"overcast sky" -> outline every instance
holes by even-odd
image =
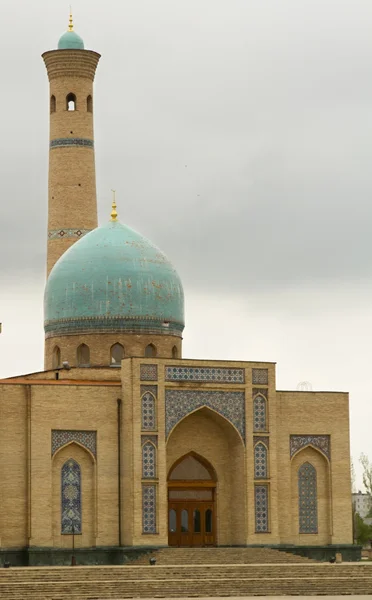
[[[356,463],[361,452],[371,455],[372,390],[370,385],[372,317],[372,141],[372,0],[91,0],[73,1],[75,29],[84,39],[86,47],[102,53],[95,84],[95,128],[98,204],[101,223],[110,217],[110,188],[116,187],[119,219],[145,234],[169,256],[182,277],[186,298],[186,328],[184,334],[184,357],[197,358],[276,361],[278,389],[295,389],[300,382],[309,381],[313,389],[350,391],[352,451]],[[0,221],[0,320],[4,324],[0,340],[0,377],[43,369],[42,301],[45,278],[49,104],[48,81],[41,53],[55,47],[68,22],[68,2],[37,0],[31,3],[16,1],[6,3],[0,45],[1,66]]]

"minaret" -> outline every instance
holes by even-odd
[[[63,34],[58,43],[58,49],[46,52],[42,56],[46,65],[50,86],[50,144],[49,163],[47,275],[64,252],[82,236],[97,226],[97,212],[93,120],[93,82],[100,55],[93,51],[85,50],[83,41],[73,29],[72,15],[70,15],[68,31]]]

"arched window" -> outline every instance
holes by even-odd
[[[172,351],[172,358],[177,359],[178,357],[178,350],[176,346],[173,346]]]
[[[146,392],[142,397],[142,430],[148,430],[152,431],[156,429],[155,399],[151,392]]]
[[[188,517],[189,517],[188,511],[187,509],[183,509],[181,513],[181,532],[183,532],[185,533],[189,531]]]
[[[172,509],[169,512],[169,532],[173,533],[176,532],[177,524],[177,517],[176,510]]]
[[[87,112],[93,113],[93,107],[92,96],[90,95],[88,95],[87,100]]]
[[[145,349],[145,357],[149,358],[154,357],[156,357],[156,348],[153,344],[149,344]]]
[[[77,109],[76,104],[76,98],[75,94],[71,93],[69,93],[66,97],[66,110],[70,111],[74,111]]]
[[[52,360],[53,367],[51,368],[55,369],[60,367],[61,365],[61,352],[59,346],[55,346],[53,352],[53,362]]]
[[[266,407],[267,402],[264,396],[260,394],[254,398],[253,407],[253,412],[254,430],[255,432],[260,431],[267,431],[267,405]]]
[[[81,485],[81,470],[79,465],[74,459],[69,459],[63,464],[61,471],[61,534],[80,534],[82,531],[82,526]]]
[[[196,533],[200,533],[201,531],[201,517],[199,509],[195,509],[193,512],[193,532]]]
[[[154,445],[149,441],[143,445],[142,450],[142,477],[145,478],[152,478],[152,479],[156,477],[156,449]]]
[[[298,471],[298,483],[299,505],[299,533],[304,534],[313,534],[318,532],[317,505],[317,476],[315,467],[306,461],[300,467]]]
[[[256,479],[263,478],[268,478],[267,455],[267,449],[265,445],[261,442],[255,445],[254,452],[254,475]]]
[[[89,347],[85,344],[83,343],[78,347],[77,352],[77,362],[78,366],[83,367],[91,366],[90,365],[90,352]]]
[[[50,99],[50,113],[54,113],[56,110],[56,99],[54,95],[52,95]]]
[[[111,366],[120,366],[121,362],[124,357],[124,348],[121,344],[117,343],[111,347],[110,352],[110,362]]]

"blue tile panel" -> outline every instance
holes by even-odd
[[[50,149],[53,149],[63,147],[83,147],[94,148],[94,141],[90,139],[82,138],[57,138],[50,141]]]
[[[267,400],[263,395],[259,394],[254,398],[253,403],[253,423],[255,432],[260,431],[267,431]]]
[[[81,472],[79,464],[71,458],[63,464],[61,471],[61,534],[79,534],[82,532],[81,487]]]
[[[255,446],[254,451],[254,471],[255,475],[254,475],[256,479],[266,479],[268,476],[268,470],[267,449],[264,444],[260,442]]]
[[[253,368],[252,371],[252,382],[253,384],[266,385],[268,384],[268,369],[257,368]]]
[[[290,456],[292,457],[296,452],[305,447],[310,445],[318,449],[330,460],[331,458],[331,452],[330,435],[290,435]]]
[[[156,430],[156,412],[155,399],[153,394],[149,390],[143,394],[141,402],[142,420],[142,430],[145,431],[147,430],[152,431]]]
[[[148,478],[152,479],[156,478],[156,449],[153,443],[149,441],[143,445],[142,450],[142,478]]]
[[[265,533],[269,531],[269,506],[268,489],[268,485],[255,485],[255,529],[257,533]]]
[[[62,228],[64,229],[52,230],[48,230],[48,239],[50,240],[67,238],[71,238],[78,239],[82,237],[91,231],[91,229],[69,228]]]
[[[157,381],[158,377],[158,372],[157,365],[155,364],[141,364],[140,367],[140,380],[143,381]]]
[[[165,394],[166,422],[166,435],[167,437],[175,425],[184,417],[195,410],[204,406],[211,408],[231,422],[236,428],[245,442],[245,392],[184,390],[166,389]]]
[[[310,463],[306,462],[301,465],[298,472],[298,483],[299,505],[299,534],[314,534],[318,532],[317,505],[317,480],[316,469]]]
[[[200,367],[165,366],[165,377],[166,381],[189,381],[208,382],[231,383],[245,383],[245,376],[244,369],[232,368]]]
[[[111,317],[87,317],[62,319],[45,321],[44,327],[47,338],[66,334],[103,333],[120,332],[138,334],[143,333],[157,335],[172,335],[181,336],[184,326],[175,323],[165,329],[163,323],[155,320],[143,318]]]
[[[156,485],[142,485],[142,509],[143,531],[144,534],[156,534]]]
[[[70,430],[52,430],[52,455],[60,448],[64,446],[70,442],[76,442],[89,450],[95,457],[97,453],[97,435],[96,431]]]

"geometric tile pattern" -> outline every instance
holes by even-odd
[[[154,445],[150,442],[146,442],[142,448],[142,478],[149,478],[154,479],[156,476],[156,449]]]
[[[165,366],[165,377],[166,381],[189,381],[208,382],[231,383],[244,383],[245,379],[244,369],[232,368],[199,367],[198,367]]]
[[[71,458],[63,464],[61,471],[61,534],[80,534],[82,530],[81,507],[81,472],[79,464]]]
[[[253,441],[253,446],[254,446],[259,442],[263,442],[265,446],[269,449],[269,444],[270,440],[269,436],[255,435],[254,434]]]
[[[266,414],[266,408],[267,400],[261,395],[259,395],[254,398],[253,405],[253,413],[254,427],[254,431],[267,431]]]
[[[328,435],[290,435],[290,458],[299,450],[309,445],[311,445],[320,450],[329,460],[331,459],[330,436]]]
[[[156,485],[142,485],[142,511],[143,533],[146,534],[156,534]]]
[[[299,533],[306,534],[313,534],[318,532],[317,513],[317,480],[316,469],[309,463],[307,462],[302,464],[298,471],[298,483],[299,505]]]
[[[48,240],[67,238],[74,238],[78,239],[82,237],[91,231],[91,229],[69,228],[62,228],[64,229],[52,230],[48,231]]]
[[[156,417],[155,398],[151,392],[145,392],[142,398],[142,430],[149,430],[151,431],[156,430]]]
[[[143,381],[157,381],[158,377],[157,365],[151,364],[141,364],[140,367],[140,380]]]
[[[166,430],[166,437],[174,427],[182,418],[197,409],[205,406],[214,410],[232,423],[239,432],[244,442],[245,440],[245,396],[244,392],[220,391],[180,390],[166,389],[165,394]]]
[[[269,524],[268,501],[268,485],[255,485],[255,529],[257,533],[268,532],[269,530]]]
[[[268,475],[267,460],[267,449],[264,444],[260,442],[255,446],[254,451],[254,477],[257,479],[262,478],[266,479]]]
[[[88,449],[95,457],[97,453],[96,431],[89,431],[67,430],[52,430],[52,455],[61,447],[70,442],[76,442]]]
[[[253,384],[266,385],[268,384],[268,369],[253,368],[252,371],[252,382]]]
[[[60,147],[69,147],[74,146],[87,147],[94,148],[94,141],[90,139],[82,138],[58,138],[50,141],[50,148],[52,149]]]

